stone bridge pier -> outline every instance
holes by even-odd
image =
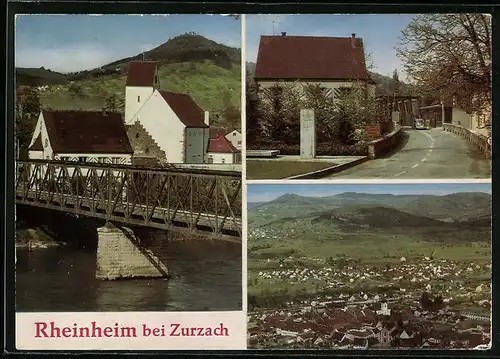
[[[164,255],[168,240],[168,232],[159,230],[147,229],[137,229],[133,230],[124,226],[115,226],[112,222],[107,222],[104,226],[97,229],[98,238],[97,253],[96,279],[109,280],[132,278],[155,278],[168,277],[167,261]]]

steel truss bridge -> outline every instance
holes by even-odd
[[[241,172],[179,170],[175,169],[149,168],[124,165],[88,164],[69,162],[37,160],[16,161],[16,203],[102,219],[108,221],[175,231],[189,231],[217,238],[240,242],[242,235],[242,198],[241,194],[242,180]]]

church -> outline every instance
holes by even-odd
[[[211,143],[217,139],[210,139],[210,129],[209,112],[202,109],[189,94],[164,91],[160,89],[157,63],[152,61],[131,61],[128,66],[125,94],[125,109],[124,118],[118,113],[104,111],[64,111],[42,110],[29,147],[29,159],[45,159],[124,164],[167,164],[237,163],[241,161],[240,151],[229,145],[223,146]],[[229,152],[214,155],[214,148]]]

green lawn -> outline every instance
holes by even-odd
[[[247,176],[248,179],[281,179],[323,169],[334,166],[336,164],[329,162],[310,162],[294,161],[272,160],[246,160]]]

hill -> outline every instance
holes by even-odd
[[[67,75],[42,68],[16,68],[16,86],[39,86],[61,84],[67,84],[69,80]]]
[[[358,227],[356,226],[379,228],[410,227],[427,227],[442,226],[443,222],[423,216],[419,216],[404,212],[398,209],[376,205],[357,205],[355,206],[345,206],[335,210],[327,212],[316,218],[312,219],[312,223],[327,223],[339,226]]]
[[[142,54],[118,60],[103,66],[102,69],[112,69],[125,66],[132,60],[141,60],[142,58],[157,61],[161,64],[173,63],[194,62],[202,63],[207,60],[211,61],[216,65],[223,68],[230,69],[236,64],[239,64],[241,54],[240,49],[229,47],[195,34],[184,34],[168,40],[167,42]]]
[[[370,194],[349,192],[326,197],[305,197],[294,194],[286,194],[272,201],[248,208],[249,223],[255,228],[263,226],[270,228],[275,227],[272,232],[278,232],[282,229],[287,231],[294,227],[296,232],[313,225],[321,227],[327,231],[331,230],[335,231],[341,227],[350,226],[361,228],[371,227],[375,228],[430,227],[455,228],[462,227],[491,226],[491,195],[482,193],[457,193],[443,196],[429,195],[412,195]]]
[[[457,193],[441,196],[431,196],[420,198],[407,204],[403,209],[407,212],[417,215],[423,215],[434,218],[447,221],[463,221],[474,220],[479,217],[491,215],[492,198],[490,194],[473,192],[475,193]]]
[[[195,34],[184,34],[169,40],[163,44],[142,54],[120,59],[96,69],[62,75],[60,83],[55,84],[47,78],[47,73],[41,74],[36,86],[49,85],[40,95],[43,108],[97,110],[106,106],[106,99],[114,96],[119,99],[124,99],[126,76],[126,64],[131,60],[137,59],[154,60],[159,62],[159,80],[161,90],[189,93],[202,108],[209,111],[213,114],[212,123],[222,122],[225,112],[230,107],[238,111],[240,110],[241,82],[240,49],[229,47]],[[24,69],[16,69],[16,74],[24,76]],[[64,76],[66,82],[62,81]]]

